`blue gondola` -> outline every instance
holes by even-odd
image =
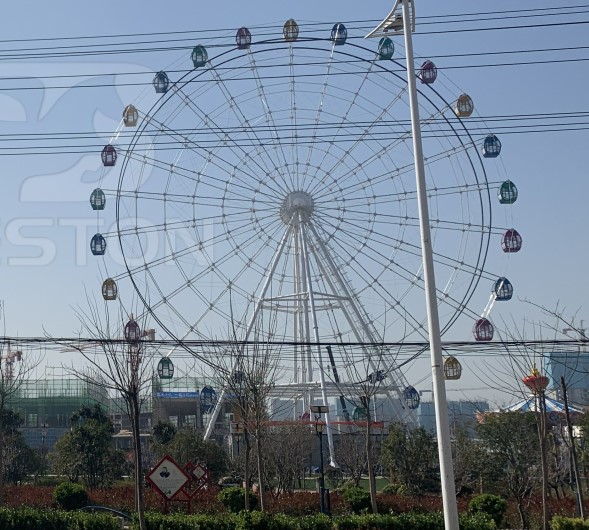
[[[164,71],[159,71],[155,76],[153,80],[153,85],[155,89],[155,93],[164,94],[168,91],[170,83],[169,77],[167,75]]]
[[[403,392],[403,397],[409,409],[418,409],[420,402],[420,396],[418,391],[412,386],[407,386]]]
[[[345,44],[347,39],[347,30],[344,24],[340,23],[336,23],[333,27],[331,31],[331,40],[333,44],[337,46]]]
[[[104,255],[106,250],[106,240],[99,232],[92,237],[90,244],[90,248],[93,255]]]
[[[497,136],[490,134],[485,138],[483,145],[483,157],[488,158],[494,158],[498,157],[501,151],[501,143],[497,137]]]
[[[202,414],[206,414],[211,412],[216,402],[217,395],[215,390],[210,386],[206,385],[201,391],[200,396],[200,400],[201,410]]]
[[[174,374],[174,366],[172,362],[169,358],[163,357],[159,362],[157,368],[158,377],[161,379],[172,379]]]
[[[500,277],[495,283],[493,289],[495,296],[495,300],[500,301],[507,301],[511,299],[513,295],[513,287],[511,283],[508,279],[504,277]]]

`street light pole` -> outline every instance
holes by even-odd
[[[320,421],[320,417],[319,414],[316,418],[316,422],[315,426],[316,432],[319,438],[320,454],[320,513],[326,513],[327,511],[325,505],[325,491],[324,470],[323,447],[323,432],[325,425],[324,423]]]
[[[412,40],[412,32],[414,28],[414,11],[413,0],[396,0],[392,10],[380,26],[366,37],[383,36],[389,31],[393,33],[404,33],[408,90],[410,107],[413,148],[423,265],[423,277],[426,300],[429,338],[432,369],[432,375],[438,445],[445,526],[446,530],[458,530],[459,525],[451,447],[446,393],[443,369],[443,361],[434,269],[433,253],[428,206],[419,112]],[[396,12],[400,5],[401,13]]]
[[[319,438],[320,460],[320,513],[330,514],[330,511],[326,505],[325,500],[329,495],[329,491],[325,489],[324,461],[323,456],[323,432],[326,426],[325,422],[321,421],[321,413],[328,413],[329,409],[329,405],[311,405],[311,412],[315,414],[315,432]]]

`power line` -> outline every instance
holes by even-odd
[[[26,48],[19,48],[0,51],[0,60],[15,60],[53,58],[66,58],[135,53],[146,53],[165,52],[189,49],[193,46],[162,46],[146,48],[112,49],[113,47],[134,46],[141,44],[155,44],[175,42],[184,42],[188,39],[168,39],[161,41],[142,41],[104,44],[95,44]],[[525,24],[505,26],[479,27],[425,31],[416,32],[417,35],[429,35],[479,31],[499,31],[517,29],[538,29],[552,27],[564,27],[589,24],[589,20],[576,20],[537,24]],[[235,44],[223,44],[213,44],[213,47],[234,48]],[[0,42],[35,42],[36,38],[27,40],[1,41]],[[107,47],[111,48],[99,51],[83,51],[85,50]],[[256,37],[267,37],[276,33],[260,34]],[[327,41],[331,39],[327,38],[312,38],[312,40]],[[355,37],[349,36],[350,40],[363,40],[363,37]],[[181,34],[185,32],[170,32],[165,35]],[[105,36],[101,38],[116,38],[116,36]],[[52,42],[51,38],[40,40]],[[367,26],[359,29],[366,30],[371,26]],[[563,16],[562,12],[553,14]],[[145,36],[145,34],[134,34],[138,36]],[[55,40],[72,38],[55,38]],[[70,50],[62,52],[56,50]],[[281,42],[282,38],[275,41]],[[257,44],[253,41],[252,46]],[[225,30],[215,30],[219,32]]]

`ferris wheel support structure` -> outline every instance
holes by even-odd
[[[283,236],[278,249],[275,255],[268,275],[260,292],[260,294],[246,330],[245,336],[243,340],[244,344],[248,339],[256,323],[256,320],[265,300],[265,296],[277,266],[279,262],[289,237],[292,227],[288,227]],[[225,398],[226,388],[224,387],[219,398],[217,400],[214,407],[206,429],[204,435],[205,440],[209,439],[214,429],[215,424]],[[238,353],[231,369],[230,377],[232,377],[238,364],[240,356],[243,355],[243,346]]]
[[[403,32],[404,38],[411,119],[417,198],[418,204],[425,292],[426,297],[428,328],[432,368],[432,376],[441,478],[444,518],[446,530],[458,530],[459,526],[450,438],[446,392],[443,369],[443,360],[439,319],[436,292],[433,255],[423,153],[412,40],[415,13],[413,0],[397,0],[388,16],[368,37],[391,30],[396,33]],[[400,18],[396,11],[400,4],[401,10]]]

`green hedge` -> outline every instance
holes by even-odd
[[[589,529],[589,521],[578,518],[571,518],[556,516],[551,520],[551,526],[552,530],[585,530]]]
[[[429,514],[414,514],[408,513],[396,515],[377,515],[373,514],[341,516],[332,518],[319,514],[311,516],[297,517],[288,516],[281,514],[270,515],[259,512],[242,513],[238,514],[227,514],[210,516],[204,515],[195,515],[191,516],[179,515],[147,514],[147,530],[306,530],[444,530],[443,516],[439,513]],[[496,528],[494,523],[489,517],[480,514],[472,515],[463,514],[460,518],[460,530],[492,530]],[[138,530],[136,525],[132,530]]]
[[[55,510],[26,508],[13,509],[7,508],[0,508],[0,528],[3,530],[120,530],[120,523],[118,519],[106,514],[95,514],[79,512],[68,512]]]
[[[426,514],[372,515],[353,515],[330,518],[321,514],[299,517],[294,517],[281,514],[271,515],[259,512],[242,512],[238,514],[199,515],[184,515],[180,514],[168,515],[149,513],[146,517],[148,530],[357,530],[444,530],[443,518],[440,513]],[[2,508],[0,512],[0,529],[5,530],[120,530],[119,519],[108,514],[101,514],[28,508],[22,509],[14,509]],[[494,530],[495,526],[493,521],[483,515],[461,515],[460,530]],[[568,526],[561,526],[553,530],[575,530],[588,527]],[[139,530],[136,520],[129,528]]]

